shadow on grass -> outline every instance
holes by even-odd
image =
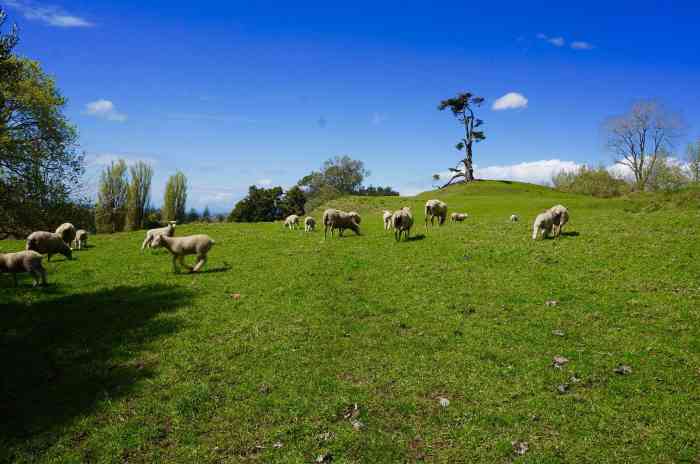
[[[73,418],[89,414],[100,399],[115,399],[129,394],[135,383],[152,375],[152,361],[138,359],[138,353],[155,340],[178,331],[181,323],[176,319],[158,316],[190,303],[192,292],[176,287],[158,284],[133,287],[124,286],[81,294],[52,296],[58,291],[52,286],[46,289],[46,300],[33,304],[21,304],[19,297],[12,303],[0,303],[0,358],[3,364],[0,379],[0,437],[5,446],[18,444],[42,434],[42,440],[53,441],[57,430]]]
[[[417,235],[411,236],[405,239],[405,241],[419,241],[424,239],[427,237],[423,234],[419,234]]]
[[[580,233],[575,231],[571,231],[569,232],[563,232],[560,234],[561,236],[572,237],[577,237],[581,234]]]

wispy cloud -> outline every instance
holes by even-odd
[[[379,125],[386,121],[388,118],[386,114],[374,112],[372,116],[371,121],[372,125]]]
[[[109,100],[100,99],[86,104],[85,113],[92,116],[118,122],[123,122],[127,120],[127,116],[124,114],[117,111],[115,105]]]
[[[521,94],[516,92],[510,92],[495,100],[491,108],[496,111],[512,109],[526,108],[528,103],[528,99]]]
[[[536,37],[541,40],[545,41],[554,46],[559,47],[563,47],[566,43],[565,39],[563,37],[559,36],[554,37],[550,37],[545,34],[541,33],[538,33]]]
[[[575,41],[570,44],[571,48],[575,50],[590,50],[594,48],[594,47],[591,43],[583,41]]]
[[[4,2],[7,6],[15,9],[21,13],[26,19],[30,20],[39,21],[51,26],[66,28],[77,28],[94,27],[93,23],[82,17],[68,13],[59,7],[52,5],[38,5],[34,2],[22,0],[5,0]]]

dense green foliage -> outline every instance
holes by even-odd
[[[98,233],[111,233],[123,231],[126,223],[127,211],[127,203],[129,191],[129,184],[127,176],[127,166],[125,160],[118,160],[105,167],[102,172],[100,177],[97,204],[95,211],[95,220]]]
[[[362,235],[324,241],[321,233],[289,232],[280,223],[185,225],[176,234],[208,233],[216,242],[204,273],[173,275],[170,256],[163,251],[140,252],[141,232],[94,236],[88,250],[74,253],[76,260],[47,262],[50,287],[32,291],[27,277],[16,290],[7,276],[0,274],[0,354],[5,375],[0,376],[0,462],[213,462],[309,463],[328,451],[337,463],[454,462],[606,463],[619,462],[651,463],[696,462],[700,454],[700,336],[700,263],[696,237],[700,224],[698,210],[676,209],[671,203],[655,211],[635,210],[627,199],[597,199],[518,183],[476,182],[414,197],[343,197],[330,205],[362,213]],[[382,227],[381,210],[410,205],[419,225],[425,200],[435,197],[447,201],[450,210],[470,213],[465,223],[412,231],[415,239],[398,243]],[[557,203],[570,207],[571,220],[560,240],[530,240],[531,220],[538,212]],[[514,455],[511,441],[528,441],[529,449],[523,457]],[[22,248],[22,242],[0,242],[3,251]],[[560,370],[551,365],[554,355],[569,358]],[[628,376],[613,372],[619,363],[633,368]],[[521,222],[509,223],[511,213],[520,214]]]
[[[589,195],[605,198],[620,196],[630,191],[631,189],[628,183],[623,179],[615,176],[608,171],[605,167],[592,168],[585,166],[581,166],[577,171],[561,171],[553,177],[552,182],[555,188],[561,191],[566,192]]]
[[[76,221],[82,216],[86,208],[83,202],[74,200],[80,192],[83,158],[76,148],[77,137],[75,129],[67,120],[63,112],[66,103],[52,78],[45,74],[37,62],[15,56],[13,50],[17,42],[16,29],[3,33],[4,13],[0,8],[0,200],[0,239],[9,235],[22,236],[33,230],[51,229],[68,219]],[[65,216],[74,212],[80,212],[79,216]]]
[[[228,222],[268,222],[281,218],[282,214],[278,206],[281,201],[283,191],[281,187],[276,187],[267,189],[258,187],[253,185],[249,187],[248,195],[242,200],[237,203],[228,218]]]
[[[186,222],[187,183],[187,179],[183,172],[178,171],[175,175],[170,176],[166,184],[162,214],[165,221],[173,221]]]
[[[128,190],[127,209],[127,230],[139,230],[144,227],[145,217],[150,205],[150,199],[151,185],[154,172],[152,166],[145,162],[141,161],[137,161],[134,165],[130,166],[130,178]]]

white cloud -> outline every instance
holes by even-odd
[[[86,104],[85,113],[89,115],[109,120],[111,121],[122,122],[126,121],[127,117],[126,115],[117,111],[112,101],[101,99]]]
[[[511,109],[526,108],[528,103],[528,99],[523,96],[522,94],[514,92],[510,92],[495,100],[492,106],[492,109],[497,111]]]
[[[23,0],[5,0],[6,5],[17,10],[26,18],[30,20],[40,21],[51,26],[67,28],[82,27],[91,27],[95,25],[84,18],[64,12],[60,7],[49,5],[39,6],[32,2]]]
[[[541,40],[543,40],[557,47],[563,47],[566,43],[564,38],[560,36],[554,37],[550,37],[545,34],[541,33],[538,33],[536,37]]]
[[[583,41],[575,41],[570,44],[570,45],[572,49],[579,50],[590,50],[594,48],[593,45],[587,42]]]
[[[575,162],[556,159],[549,159],[530,162],[526,162],[510,165],[500,165],[484,167],[475,166],[475,176],[481,179],[504,180],[509,180],[533,183],[546,185],[551,183],[552,176],[561,171],[573,171],[579,168],[581,165]]]
[[[261,187],[268,187],[272,185],[272,180],[270,179],[260,179],[256,181],[256,186]]]
[[[375,112],[372,116],[371,123],[374,125],[379,125],[386,121],[388,119],[386,115],[384,114]]]

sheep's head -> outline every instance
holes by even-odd
[[[157,248],[162,246],[163,244],[163,237],[161,234],[157,234],[151,243],[151,247],[153,248]]]

